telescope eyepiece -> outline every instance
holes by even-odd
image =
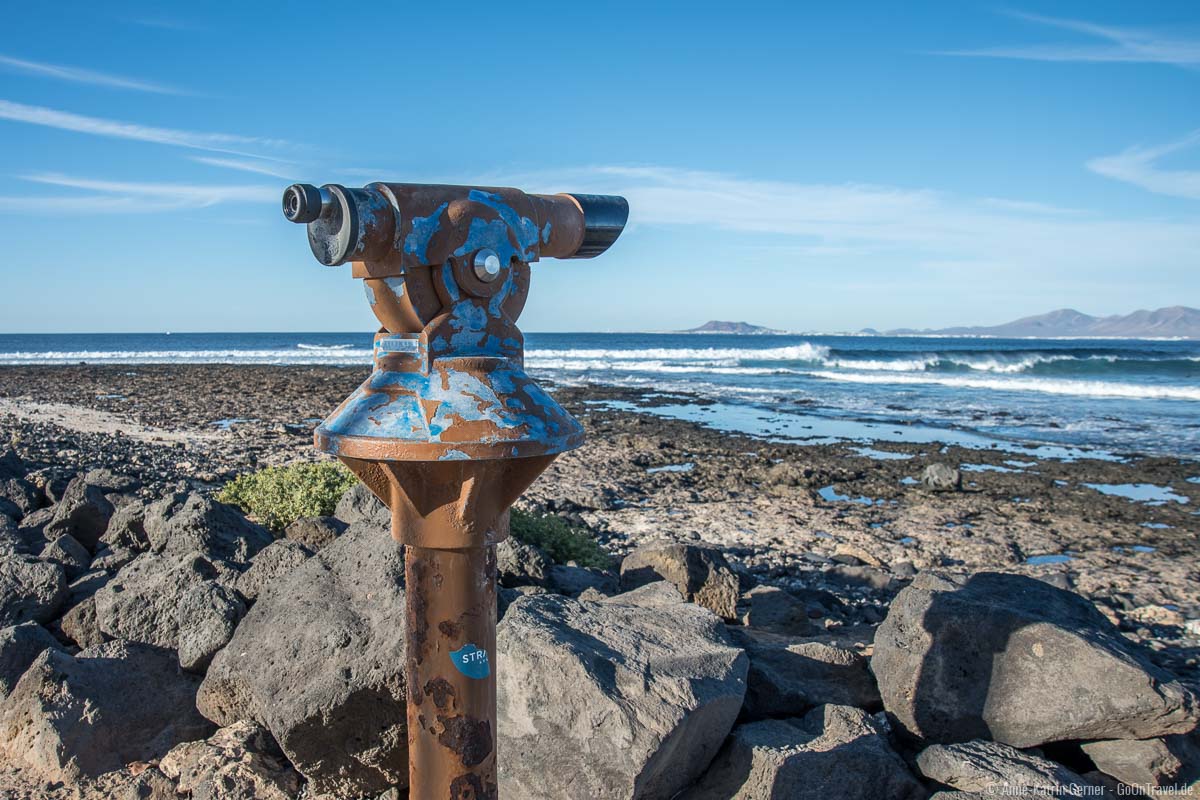
[[[316,220],[320,217],[322,210],[322,197],[321,190],[310,184],[295,184],[290,186],[284,191],[282,203],[284,216],[293,223],[305,224]]]

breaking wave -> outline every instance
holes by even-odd
[[[830,355],[830,347],[804,343],[798,345],[770,348],[644,348],[618,349],[529,349],[526,354],[527,358],[601,361],[618,359],[623,361],[646,360],[709,363],[749,361],[778,361],[821,362]]]
[[[1107,398],[1200,400],[1200,387],[1163,386],[1114,382],[1020,378],[1000,378],[996,379],[967,377],[922,375],[894,375],[882,376],[877,374],[824,371],[813,371],[811,376],[833,381],[866,384],[914,384],[1005,391],[1016,391]]]

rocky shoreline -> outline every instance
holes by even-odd
[[[645,394],[604,387],[560,387],[555,394],[588,428],[588,444],[556,461],[519,505],[588,528],[621,562],[609,573],[558,564],[513,543],[502,554],[501,668],[526,678],[501,688],[501,795],[514,797],[627,797],[920,797],[947,788],[982,794],[999,783],[1043,792],[1200,778],[1191,732],[1200,716],[1200,609],[1196,547],[1200,464],[1168,457],[1046,459],[1005,450],[888,442],[774,443],[627,409],[648,404]],[[312,367],[0,367],[0,556],[0,751],[0,797],[373,797],[404,778],[401,634],[389,609],[402,600],[400,556],[386,535],[386,516],[361,492],[347,494],[335,517],[277,537],[211,497],[214,489],[240,473],[268,465],[315,459],[310,428],[363,379],[360,369]],[[616,673],[604,673],[563,641],[604,641]],[[1155,505],[1110,492],[1148,484],[1169,498]],[[827,770],[861,773],[861,781],[811,782]],[[156,703],[111,701],[153,686]],[[399,594],[384,604],[376,593],[385,585]],[[581,782],[554,788],[552,773]],[[695,403],[677,395],[653,403]]]

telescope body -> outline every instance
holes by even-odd
[[[374,182],[364,188],[296,184],[284,191],[283,210],[289,220],[307,225],[309,243],[316,260],[331,266],[352,262],[352,275],[363,280],[368,302],[382,326],[375,337],[373,374],[314,431],[315,446],[345,463],[391,510],[392,536],[406,547],[405,669],[410,796],[497,799],[496,740],[496,544],[509,535],[509,507],[558,455],[583,443],[583,427],[523,370],[523,337],[516,324],[529,292],[530,264],[542,258],[589,258],[607,251],[625,226],[629,207],[623,198],[582,194],[528,194],[516,189]]]

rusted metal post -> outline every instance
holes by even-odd
[[[298,184],[284,191],[284,214],[290,221],[307,224],[310,247],[319,261],[331,266],[353,261],[353,276],[363,279],[369,303],[382,326],[375,340],[373,373],[315,430],[316,447],[343,460],[392,511],[392,535],[406,548],[406,667],[410,797],[468,800],[496,799],[496,545],[508,535],[508,508],[559,453],[582,444],[581,426],[523,371],[523,337],[515,323],[528,296],[529,264],[541,257],[573,258],[599,255],[613,243],[625,225],[629,208],[621,197],[583,195],[530,195],[515,189],[378,183],[359,189]]]
[[[406,581],[408,616],[407,658],[410,783],[414,786],[448,786],[450,798],[482,798],[495,796],[496,774],[496,680],[490,654],[495,652],[496,624],[495,546],[461,549],[406,548]],[[456,669],[447,671],[442,657],[448,652]]]

